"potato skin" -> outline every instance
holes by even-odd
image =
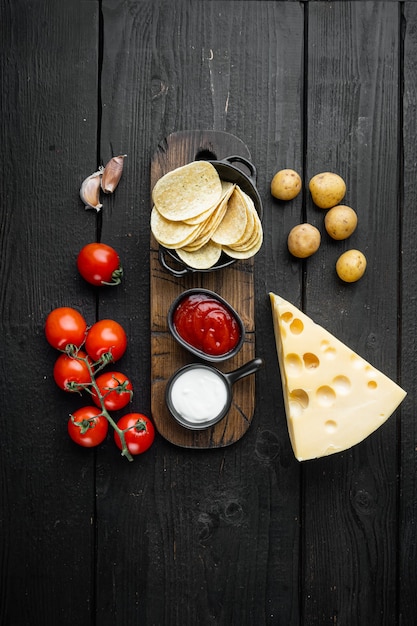
[[[339,204],[345,195],[346,191],[346,185],[344,180],[337,174],[330,172],[323,172],[312,177],[309,183],[309,188],[313,201],[319,208],[328,209],[333,207]]]
[[[272,196],[280,200],[288,201],[294,199],[300,192],[302,184],[301,178],[295,170],[291,169],[284,169],[277,172],[274,176],[271,182],[271,192]]]
[[[336,205],[327,212],[324,221],[326,230],[330,237],[336,240],[343,240],[351,236],[357,226],[357,214],[352,208],[346,205]]]
[[[357,281],[362,277],[365,272],[367,264],[366,258],[362,252],[356,249],[351,249],[341,254],[336,263],[336,271],[340,279],[348,283],[352,283]]]
[[[289,251],[292,255],[298,258],[307,258],[317,251],[321,242],[321,238],[320,231],[314,226],[308,223],[305,223],[294,226],[290,231],[287,239],[287,243]]]

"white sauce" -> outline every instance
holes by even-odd
[[[193,368],[185,371],[176,378],[171,388],[171,398],[173,406],[182,418],[192,423],[199,423],[213,419],[219,415],[224,408],[228,398],[226,382],[219,375],[212,371],[202,367],[200,368]]]

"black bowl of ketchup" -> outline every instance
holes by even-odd
[[[235,355],[242,347],[245,336],[245,329],[241,318],[229,303],[215,292],[201,288],[193,288],[182,293],[173,302],[168,313],[168,324],[170,331],[177,342],[194,355],[207,361],[214,362],[224,361]]]

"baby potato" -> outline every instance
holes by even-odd
[[[346,282],[350,283],[358,281],[363,275],[366,269],[367,263],[365,256],[361,251],[354,249],[350,249],[342,254],[338,259],[336,263],[336,271],[340,279]]]
[[[291,169],[284,169],[277,172],[274,176],[271,182],[271,192],[272,196],[280,200],[290,200],[296,197],[300,191],[302,183],[301,178],[297,172]]]
[[[330,172],[323,172],[312,177],[309,183],[309,188],[313,201],[319,208],[328,209],[339,204],[345,195],[346,191],[346,185],[343,179],[337,174]]]
[[[344,205],[336,205],[327,212],[325,218],[324,222],[327,233],[335,240],[343,240],[352,235],[357,225],[357,216],[355,211],[351,207]]]
[[[289,233],[287,240],[288,249],[292,255],[298,258],[305,258],[310,256],[316,252],[320,246],[321,240],[320,231],[314,226],[308,223],[305,223],[294,226]]]

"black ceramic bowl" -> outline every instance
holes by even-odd
[[[234,155],[221,160],[211,160],[210,162],[216,169],[221,180],[237,184],[253,201],[259,216],[262,219],[263,210],[262,203],[256,184],[257,175],[255,166],[247,159],[238,155]],[[238,259],[233,259],[223,252],[218,262],[208,269],[195,269],[185,264],[179,257],[174,250],[169,249],[159,246],[159,260],[162,266],[173,275],[179,277],[191,273],[202,272],[204,273],[222,269],[235,263]],[[248,174],[244,173],[240,168],[233,164],[240,163],[248,170]]]
[[[242,346],[245,338],[245,328],[242,320],[240,316],[228,302],[216,293],[207,289],[199,288],[194,288],[182,292],[173,302],[170,307],[168,314],[168,326],[171,333],[178,343],[195,356],[214,363],[225,361],[238,353]],[[201,294],[204,297],[215,300],[229,312],[232,317],[236,320],[239,331],[239,338],[235,346],[230,350],[219,355],[215,355],[209,354],[195,347],[183,338],[176,328],[174,321],[174,315],[180,304],[188,297]]]
[[[263,366],[263,359],[255,358],[229,373],[223,373],[211,365],[195,363],[184,366],[175,372],[167,383],[165,397],[167,406],[171,414],[180,425],[191,430],[202,430],[213,426],[223,419],[229,411],[233,400],[233,386],[236,381],[255,372]]]

